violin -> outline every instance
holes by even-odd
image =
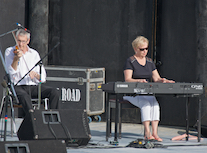
[[[15,46],[15,50],[12,52],[15,54],[17,54],[17,50],[19,49],[18,46]]]

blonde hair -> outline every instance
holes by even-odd
[[[132,43],[132,45],[133,49],[137,49],[140,45],[141,44],[145,43],[146,42],[149,46],[149,40],[143,36],[138,36]]]

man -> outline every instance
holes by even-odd
[[[16,93],[19,100],[20,104],[22,104],[23,108],[26,113],[32,111],[33,111],[33,109],[31,99],[36,98],[38,98],[38,85],[40,77],[40,68],[38,64],[23,80],[22,77],[30,70],[31,70],[40,59],[39,53],[35,50],[29,47],[28,45],[30,41],[30,33],[27,31],[23,29],[19,29],[16,33],[16,40],[17,46],[10,47],[6,49],[5,54],[5,61],[8,72],[10,74],[11,80],[14,84]],[[49,108],[52,109],[58,109],[58,103],[59,97],[56,89],[43,85],[41,85],[41,97],[42,99],[47,98],[49,98]],[[44,66],[42,66],[41,71],[41,82],[45,82],[46,80],[46,72],[44,68]],[[21,80],[19,83],[17,81]]]

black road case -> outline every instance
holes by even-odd
[[[105,112],[105,106],[104,93],[101,89],[97,88],[102,84],[105,83],[105,68],[101,68],[81,67],[59,66],[45,66],[46,71],[47,73],[46,84],[53,87],[57,88],[60,96],[60,100],[59,107],[61,109],[86,109],[87,113],[89,116],[101,114]]]

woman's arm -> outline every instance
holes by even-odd
[[[134,79],[132,78],[133,70],[127,69],[128,70],[124,70],[124,74],[125,82],[143,82],[147,83],[146,79]]]
[[[166,79],[167,78],[161,78],[156,68],[153,72],[152,70],[152,78],[154,82],[158,82],[167,83],[175,83],[175,81]]]

